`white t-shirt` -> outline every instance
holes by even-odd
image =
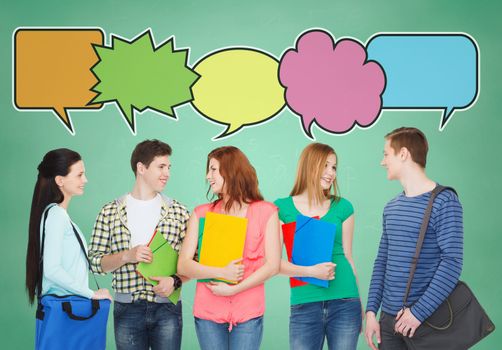
[[[159,193],[152,200],[140,200],[136,199],[130,194],[128,194],[126,200],[127,221],[129,230],[131,235],[130,248],[132,248],[138,245],[144,245],[148,244],[154,233],[154,231],[160,219],[161,211],[161,203],[162,199]]]

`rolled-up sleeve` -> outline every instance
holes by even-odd
[[[89,259],[91,263],[91,271],[96,274],[104,275],[107,273],[103,271],[101,263],[103,256],[110,254],[111,250],[111,245],[110,241],[111,235],[109,221],[109,215],[107,209],[105,205],[100,212],[95,222],[92,234],[88,252]]]

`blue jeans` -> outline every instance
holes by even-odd
[[[326,337],[329,350],[349,350],[356,349],[359,335],[362,324],[362,316],[361,303],[359,298],[347,298],[293,305],[291,307],[290,325],[289,329],[290,339],[290,349],[295,350],[321,350],[323,346]]]
[[[263,331],[263,317],[261,316],[236,325],[229,332],[229,323],[218,323],[211,321],[202,319],[195,317],[195,326],[197,336],[201,350],[258,350],[262,341]]]
[[[116,348],[119,350],[147,350],[151,347],[152,350],[159,349],[181,349],[182,325],[182,310],[181,301],[176,305],[169,303],[154,303],[141,300],[131,303],[126,303],[114,302],[114,324]]]

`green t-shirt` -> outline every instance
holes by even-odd
[[[343,197],[336,201],[332,201],[331,206],[326,215],[319,219],[336,225],[336,232],[332,258],[332,262],[336,264],[335,273],[335,279],[329,282],[328,288],[325,288],[310,284],[302,286],[291,288],[291,305],[345,298],[359,297],[357,285],[354,273],[351,266],[346,258],[344,254],[342,242],[342,223],[354,213],[352,204]],[[279,218],[285,224],[296,221],[297,215],[301,214],[295,206],[291,196],[285,198],[277,199],[274,203],[279,209]]]

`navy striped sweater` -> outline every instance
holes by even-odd
[[[411,305],[411,311],[416,318],[422,322],[429,317],[454,289],[461,273],[463,258],[463,217],[461,205],[456,195],[451,190],[445,190],[435,198],[427,232],[424,241],[409,295],[407,306]],[[406,197],[403,192],[385,205],[383,217],[383,231],[377,256],[375,260],[368,298],[367,311],[372,311],[376,314],[380,306],[385,313],[396,315],[401,308],[408,278],[412,259],[414,255],[419,232],[423,217],[431,192],[414,197]]]

